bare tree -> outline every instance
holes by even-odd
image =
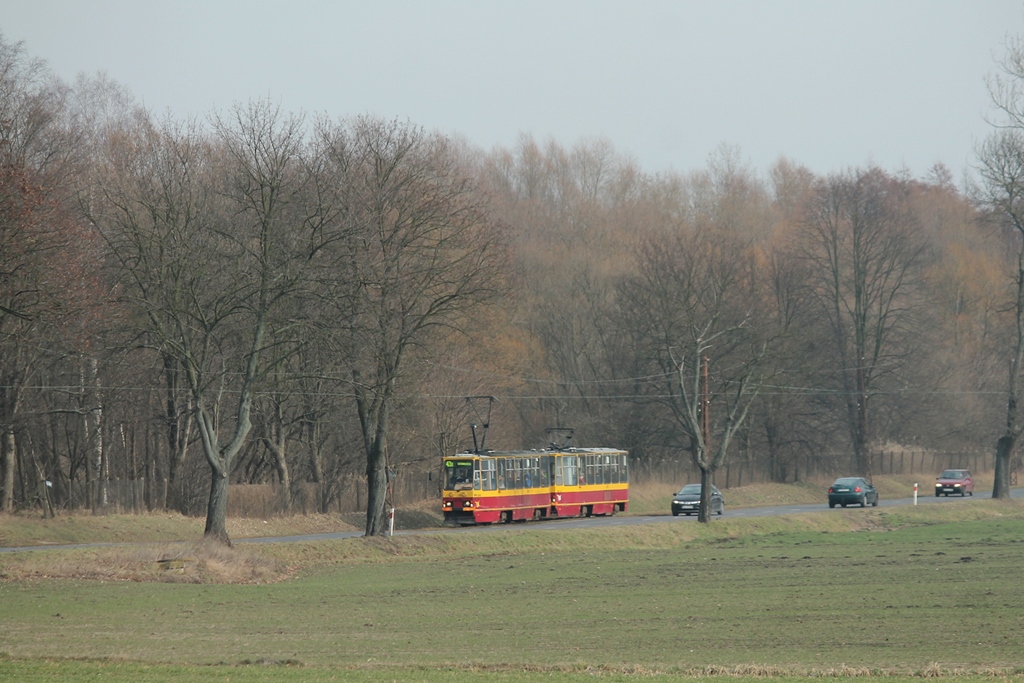
[[[215,119],[216,139],[210,139],[196,126],[139,129],[130,140],[114,139],[109,155],[111,170],[100,190],[105,198],[104,213],[97,217],[115,257],[125,294],[145,321],[144,330],[156,351],[168,354],[181,366],[191,398],[197,428],[211,475],[205,536],[229,543],[226,527],[227,491],[233,458],[242,450],[251,427],[251,409],[257,382],[288,345],[281,342],[282,309],[299,285],[306,248],[304,211],[295,210],[296,185],[302,183],[302,119],[283,116],[278,109],[263,101],[235,107],[229,118]]]
[[[845,410],[845,419],[853,449],[853,466],[862,474],[871,476],[872,403],[880,378],[897,376],[907,359],[909,331],[919,268],[924,257],[924,244],[917,231],[917,224],[907,209],[904,185],[876,168],[831,176],[819,184],[805,223],[807,245],[804,252],[815,281],[812,289],[830,332],[835,371]]]
[[[1019,383],[1022,364],[1024,360],[1024,241],[1024,146],[1024,130],[1004,130],[989,138],[980,149],[981,173],[987,195],[986,199],[999,219],[1014,231],[1013,236],[1008,238],[1014,258],[1014,297],[1012,305],[1014,329],[1008,372],[1005,429],[997,441],[993,493],[993,498],[1009,498],[1010,464],[1023,426],[1019,417]]]
[[[27,387],[46,356],[52,360],[77,345],[81,350],[87,331],[85,308],[103,298],[86,273],[95,257],[96,236],[75,221],[70,211],[71,183],[79,150],[67,119],[63,87],[50,74],[44,63],[28,58],[21,43],[7,44],[0,34],[0,510],[12,511],[14,503],[14,482],[19,450],[28,459],[17,443],[21,409]],[[22,472],[23,476],[38,481],[37,472]]]
[[[1009,365],[1005,427],[997,442],[993,498],[1009,498],[1010,462],[1023,426],[1019,416],[1019,383],[1024,357],[1024,38],[1018,36],[1008,39],[1005,54],[1000,64],[1000,70],[988,80],[989,94],[1000,118],[993,123],[997,129],[981,146],[978,151],[981,180],[981,202],[1002,227],[1013,258],[1013,328]]]
[[[583,141],[568,149],[552,141],[543,147],[525,135],[512,152],[494,152],[487,157],[480,172],[484,182],[495,197],[495,210],[504,222],[514,226],[522,276],[516,302],[522,307],[520,329],[544,353],[535,355],[539,365],[530,373],[549,382],[541,397],[521,401],[525,412],[544,422],[524,431],[542,433],[541,426],[571,425],[586,438],[611,438],[612,414],[623,405],[615,398],[628,371],[620,366],[627,356],[620,353],[621,335],[611,321],[614,310],[614,282],[629,267],[631,250],[657,201],[645,195],[645,180],[629,160],[616,153],[606,140]]]
[[[710,495],[714,472],[724,463],[733,438],[742,425],[764,380],[764,360],[771,335],[743,284],[744,264],[751,254],[744,254],[744,243],[733,236],[708,231],[681,231],[648,239],[638,253],[637,274],[625,280],[619,291],[624,323],[636,332],[636,352],[646,359],[653,377],[661,377],[650,382],[650,401],[666,408],[666,417],[682,448],[684,444],[701,473],[702,492],[699,520],[706,523],[710,518]],[[709,411],[713,402],[721,411],[713,421]]]
[[[362,431],[368,490],[366,535],[386,534],[386,502],[389,482],[388,439],[393,410],[408,354],[429,343],[436,328],[466,324],[473,308],[502,292],[503,252],[479,194],[460,167],[448,140],[410,126],[361,117],[346,125],[323,125],[321,135],[335,170],[343,208],[339,220],[347,234],[330,244],[330,268],[334,274],[325,285],[343,328],[335,339],[349,364],[356,409]]]

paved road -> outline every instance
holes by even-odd
[[[663,515],[635,516],[619,515],[611,517],[571,518],[534,523],[527,523],[531,529],[544,530],[557,530],[659,523],[683,523],[696,520],[696,516],[686,516],[674,517],[667,513]],[[827,501],[819,504],[771,506],[752,508],[727,509],[723,517],[760,517],[828,511]],[[364,536],[360,531],[302,535],[232,539],[235,544],[252,543],[271,543],[330,540]],[[52,545],[21,547],[0,547],[0,553],[19,552],[35,550],[87,548],[134,545],[130,543],[94,543],[86,544]],[[517,524],[511,526],[503,525],[468,527],[457,529],[440,529],[401,531],[394,535],[484,532],[504,528],[525,528]],[[966,499],[959,497],[937,497],[928,489],[928,495],[921,495],[920,490],[917,504],[955,504]],[[913,497],[879,501],[880,508],[914,504]],[[1015,499],[1024,498],[1024,488],[1013,488],[1010,496]],[[972,498],[979,499],[991,499],[991,492],[977,492]]]

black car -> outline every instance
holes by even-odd
[[[674,494],[671,505],[671,511],[673,516],[694,514],[699,512],[701,492],[701,484],[686,484],[678,493]],[[724,499],[720,491],[712,485],[710,501],[710,511],[719,515],[723,515],[725,507]]]
[[[855,504],[865,507],[867,505],[877,506],[879,499],[878,493],[874,486],[866,479],[859,477],[843,477],[836,480],[828,489],[828,503],[830,508],[834,508],[838,504],[842,507]]]

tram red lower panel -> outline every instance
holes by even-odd
[[[446,521],[459,524],[490,523],[535,519],[547,517],[574,517],[587,514],[598,515],[610,515],[618,511],[626,511],[628,504],[628,487],[624,488],[591,490],[568,489],[537,491],[532,492],[445,499],[444,506]]]

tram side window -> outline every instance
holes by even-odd
[[[504,459],[499,459],[496,461],[497,469],[497,489],[506,489],[506,483],[505,476],[506,472],[505,461]]]
[[[483,490],[494,490],[497,488],[496,481],[496,475],[495,460],[482,460],[480,463],[480,475],[482,487]]]
[[[620,457],[621,465],[621,483],[628,483],[629,479],[628,470],[628,458],[624,453],[618,457]]]
[[[539,475],[539,484],[543,487],[549,487],[551,484],[551,480],[552,460],[551,456],[543,456],[540,458]]]
[[[568,486],[575,486],[578,482],[578,460],[577,456],[567,456],[563,458],[563,483]]]

